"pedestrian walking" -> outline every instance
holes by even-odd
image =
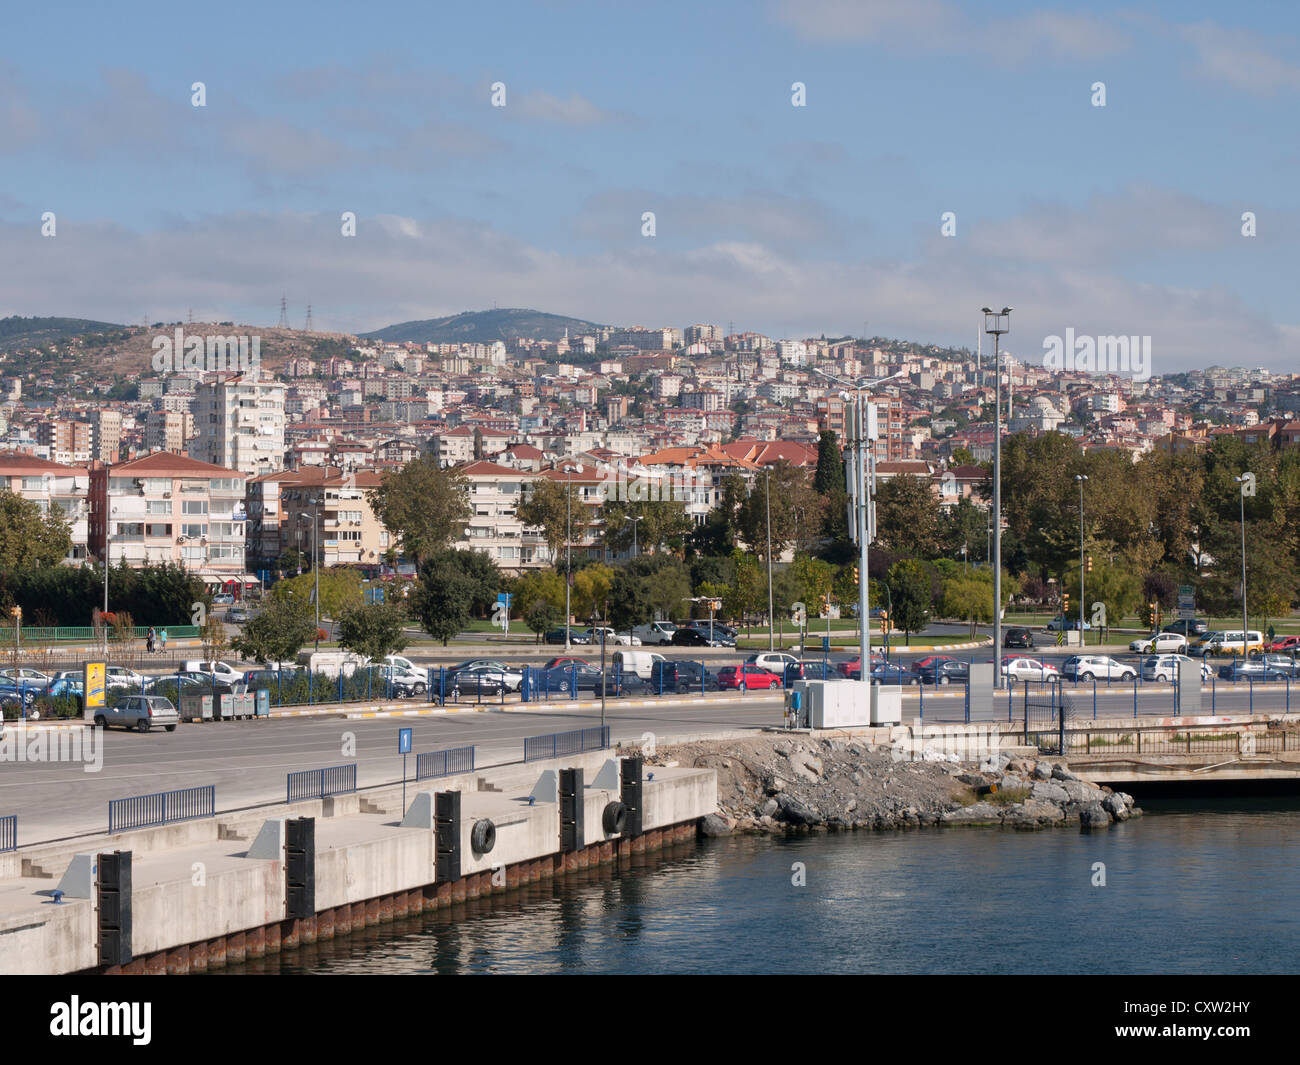
[[[160,642],[161,650],[164,654],[167,646],[168,635],[167,631],[163,628],[158,634]]]
[[[147,634],[147,650],[149,654],[154,654],[157,636],[156,630],[151,626]]]

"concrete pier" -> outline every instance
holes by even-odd
[[[563,852],[559,803],[528,800],[542,771],[579,768],[590,781],[614,755],[608,750],[420,782],[419,791],[460,792],[460,876],[439,881],[437,833],[432,824],[404,824],[400,785],[161,827],[24,849],[0,856],[0,972],[26,974],[85,972],[171,974],[206,971],[310,945],[428,911],[482,899],[599,864],[627,858],[694,835],[699,820],[717,809],[714,771],[656,767],[642,786],[641,833],[632,838],[604,830],[602,814],[621,797],[617,788],[584,788],[582,848]],[[48,896],[77,854],[103,854],[115,851],[132,852],[130,962],[101,965],[98,894],[92,885],[85,898],[65,897],[57,906]],[[287,856],[282,842],[263,857],[247,856],[253,841],[277,838],[262,831],[269,820],[315,818],[313,913],[292,917],[287,902]],[[475,852],[474,825],[487,820],[495,827],[490,849]]]

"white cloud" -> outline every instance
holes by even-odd
[[[1244,30],[1227,28],[1208,21],[1182,27],[1182,34],[1195,50],[1198,61],[1197,71],[1203,75],[1252,94],[1265,95],[1300,89],[1300,62],[1280,58],[1275,52],[1279,45],[1284,45],[1295,51],[1296,41],[1263,36]]]
[[[614,117],[612,113],[603,110],[574,91],[565,98],[540,90],[521,95],[516,103],[508,100],[508,106],[517,106],[522,114],[528,117],[550,122],[572,125],[592,125],[609,121]]]

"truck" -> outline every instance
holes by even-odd
[[[323,674],[332,678],[351,676],[357,669],[365,667],[369,662],[369,657],[346,651],[317,651],[303,650],[297,655],[297,664],[308,669],[312,672]]]

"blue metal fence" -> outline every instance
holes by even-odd
[[[0,852],[12,851],[17,849],[17,815],[0,816]]]
[[[416,780],[440,777],[473,771],[475,767],[475,748],[473,745],[430,752],[424,752],[417,755],[416,768]]]
[[[155,826],[215,816],[215,786],[207,785],[109,801],[109,833],[138,828]]]
[[[292,802],[352,792],[356,792],[356,763],[350,763],[315,770],[301,771],[287,774],[287,802]]]
[[[524,738],[524,762],[559,757],[588,751],[607,748],[610,744],[610,726],[602,726],[568,731]]]

